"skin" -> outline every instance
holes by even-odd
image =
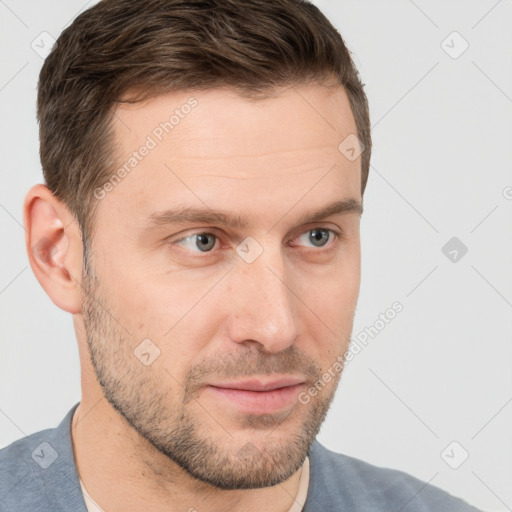
[[[87,268],[83,265],[83,249],[79,227],[70,211],[43,184],[32,187],[26,197],[24,209],[28,253],[33,271],[54,304],[73,315],[81,364],[82,399],[73,419],[72,441],[79,474],[92,498],[107,512],[144,510],[161,511],[288,511],[296,494],[302,465],[335,393],[341,371],[304,405],[296,397],[284,408],[269,414],[248,414],[207,386],[221,380],[264,379],[294,375],[305,381],[296,391],[307,391],[348,348],[360,284],[360,211],[332,215],[312,223],[301,221],[300,216],[342,199],[362,202],[360,158],[350,162],[337,148],[356,129],[346,93],[342,87],[327,88],[320,85],[298,85],[281,90],[275,97],[254,103],[227,89],[167,94],[135,105],[120,104],[113,122],[120,166],[172,112],[193,96],[198,105],[118,184],[98,202],[93,237],[88,243]],[[150,215],[179,205],[224,211],[245,216],[249,224],[244,228],[201,222],[149,225]],[[245,261],[236,250],[246,237],[253,237],[262,251],[252,263]],[[133,353],[146,338],[160,354],[146,366]],[[203,253],[196,234],[214,234]],[[311,229],[326,245],[315,245]]]

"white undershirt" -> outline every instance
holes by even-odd
[[[297,495],[296,494],[295,500],[292,506],[287,512],[301,512],[305,503],[307,495],[309,483],[309,459],[307,456],[303,465],[300,477]],[[102,508],[90,497],[80,477],[79,480],[86,506],[88,512],[104,512]]]

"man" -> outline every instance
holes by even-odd
[[[30,435],[0,451],[0,511],[267,511],[271,512],[336,510],[471,511],[475,508],[404,473],[381,468],[326,450],[315,439],[337,389],[350,338],[360,282],[359,224],[371,150],[368,108],[363,86],[341,37],[315,6],[300,0],[104,0],[79,16],[61,35],[41,71],[38,94],[41,158],[46,183],[29,189],[24,207],[28,251],[32,270],[54,304],[73,315],[81,362],[82,398],[56,428]]]

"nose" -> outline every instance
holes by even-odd
[[[231,284],[230,288],[231,300],[227,301],[231,305],[228,323],[228,331],[230,339],[235,342],[250,345],[258,344],[267,351],[274,353],[284,350],[295,342],[298,335],[298,320],[296,308],[297,301],[295,297],[280,254],[270,255],[267,250],[255,261],[249,264],[242,260],[231,273]]]

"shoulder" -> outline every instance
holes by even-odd
[[[40,431],[20,439],[0,450],[0,512],[29,510],[33,512],[53,511],[62,509],[62,504],[79,504],[77,491],[79,484],[74,461],[70,431],[70,422],[77,403],[57,427]]]
[[[378,467],[357,459],[330,451],[315,440],[310,450],[310,487],[304,512],[314,512],[328,506],[343,506],[350,510],[365,512],[377,510],[383,511],[422,512],[444,510],[452,512],[477,512],[476,508],[440,489],[401,471]]]
[[[53,429],[41,431],[18,440],[0,450],[0,504],[1,511],[5,505],[9,511],[11,506],[13,510],[22,505],[28,510],[38,510],[37,504],[40,499],[41,491],[39,487],[38,471],[32,466],[38,464],[39,459],[44,465],[52,456],[49,449],[45,449],[45,441],[51,434]]]

